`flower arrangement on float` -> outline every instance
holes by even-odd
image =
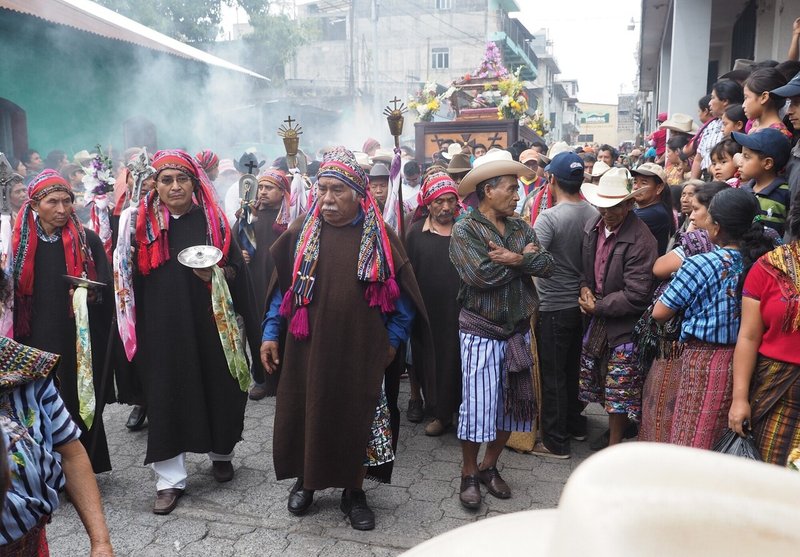
[[[495,42],[488,42],[485,50],[484,57],[479,68],[474,75],[467,74],[463,77],[467,81],[473,78],[484,79],[507,79],[511,74],[502,62],[502,55]]]
[[[498,119],[521,119],[526,115],[528,108],[528,100],[522,80],[520,78],[521,67],[514,72],[507,75],[507,77],[499,81],[495,84],[486,84],[486,90],[495,90],[499,93],[498,97],[497,108]]]
[[[550,129],[551,122],[545,118],[541,111],[537,110],[532,114],[527,114],[520,119],[520,125],[526,126],[535,132],[538,136],[543,137]]]
[[[421,121],[432,121],[435,114],[439,109],[441,105],[442,98],[436,93],[438,85],[434,82],[428,82],[414,95],[410,96],[408,102],[409,108],[416,111]]]

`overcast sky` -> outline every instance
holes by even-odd
[[[522,11],[517,16],[533,34],[540,28],[549,28],[549,39],[553,41],[553,53],[560,67],[562,79],[578,79],[579,101],[616,104],[619,92],[635,92],[634,82],[638,64],[637,50],[641,0],[614,0],[610,2],[599,0],[516,0]],[[223,25],[227,30],[236,20],[236,8],[227,7],[223,9],[224,17]],[[635,31],[627,30],[632,17],[635,23]],[[241,20],[247,20],[242,11],[238,9]],[[310,0],[297,0],[297,4],[304,4]]]
[[[638,63],[637,50],[641,4],[640,0],[615,0],[611,2],[596,0],[569,0],[555,1],[533,0],[517,0],[522,10],[517,16],[533,34],[540,28],[549,28],[549,39],[553,41],[553,53],[561,71],[560,79],[578,79],[579,101],[616,104],[619,92],[633,92]],[[632,17],[635,23],[635,31],[626,30]]]

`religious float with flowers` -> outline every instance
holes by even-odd
[[[499,48],[494,42],[488,42],[480,67],[473,73],[464,75],[446,89],[434,83],[427,83],[408,100],[409,108],[417,114],[419,120],[415,125],[417,162],[429,163],[446,142],[456,142],[474,149],[478,144],[488,148],[506,148],[520,139],[533,143],[544,143],[543,136],[549,131],[549,123],[540,112],[531,109],[525,85],[520,76],[520,67],[512,72],[504,66]],[[455,119],[448,121],[435,121],[434,116],[444,104],[448,102]]]

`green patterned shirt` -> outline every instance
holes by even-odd
[[[552,255],[540,247],[534,230],[520,218],[507,217],[504,235],[476,209],[454,225],[450,245],[450,258],[461,279],[458,298],[461,307],[478,314],[502,326],[506,332],[512,332],[520,322],[529,319],[535,309],[537,301],[535,290],[531,276],[548,277],[553,273],[554,263]],[[489,241],[521,255],[524,247],[531,242],[540,248],[536,253],[523,254],[523,263],[517,268],[493,262],[489,256]]]

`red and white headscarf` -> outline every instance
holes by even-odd
[[[276,186],[282,191],[283,199],[279,212],[274,224],[276,231],[282,232],[286,230],[291,221],[290,213],[291,203],[291,183],[287,174],[282,170],[275,168],[269,168],[260,173],[257,180],[259,184],[262,182],[268,182]]]
[[[434,171],[426,175],[417,197],[418,206],[412,221],[416,221],[427,216],[427,208],[435,199],[447,194],[453,194],[458,201],[458,187],[454,180],[445,171]],[[455,210],[455,216],[459,215],[461,211],[461,206],[457,203]]]
[[[207,172],[213,168],[219,165],[219,158],[216,153],[210,150],[206,149],[197,153],[195,157],[201,167]]]
[[[16,219],[12,235],[12,254],[11,273],[14,285],[16,313],[14,332],[16,338],[24,338],[30,334],[30,325],[35,273],[34,262],[39,239],[35,212],[32,205],[41,201],[50,194],[59,191],[68,193],[74,202],[74,194],[70,185],[59,173],[51,169],[45,169],[31,181],[28,187],[28,200],[22,207]],[[66,273],[72,276],[96,279],[95,265],[87,242],[84,227],[73,210],[66,224],[61,230],[61,240],[64,249],[66,264]]]
[[[223,210],[219,207],[215,199],[213,187],[205,172],[195,159],[183,150],[161,150],[154,155],[153,166],[156,170],[155,179],[164,169],[175,169],[184,172],[195,181],[194,200],[205,213],[207,224],[207,242],[221,250],[224,258],[217,265],[224,266],[226,262],[231,240],[231,233],[229,224]],[[141,273],[146,275],[169,259],[169,250],[168,231],[170,221],[168,209],[159,200],[157,189],[155,188],[140,200],[137,223],[136,236],[138,247],[138,267]]]

